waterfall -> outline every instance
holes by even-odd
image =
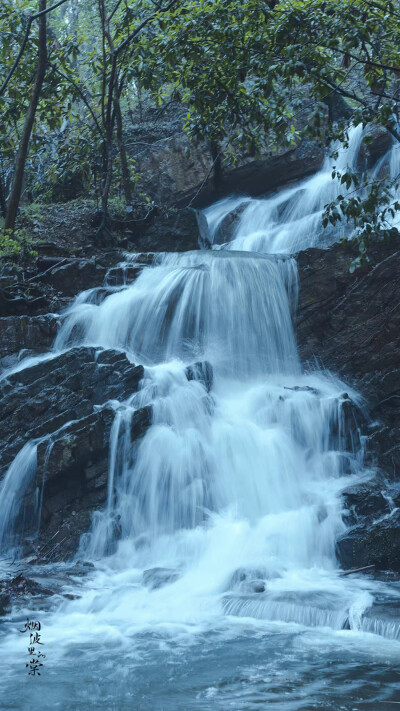
[[[189,363],[202,358],[210,359],[227,373],[243,376],[254,375],[261,372],[288,372],[300,370],[291,323],[290,307],[285,288],[293,282],[294,261],[252,257],[247,254],[194,252],[181,255],[165,255],[162,264],[144,270],[131,286],[110,296],[99,304],[80,302],[74,307],[56,341],[56,348],[63,348],[77,342],[124,349],[130,353],[135,361],[150,365],[169,361],[176,358]]]
[[[349,130],[349,144],[347,148],[336,145],[332,147],[332,152],[337,150],[338,158],[326,157],[321,170],[314,175],[299,182],[294,186],[282,189],[272,196],[264,199],[252,199],[247,197],[227,198],[206,209],[205,214],[208,224],[211,245],[216,248],[269,253],[293,253],[309,247],[328,246],[345,234],[345,226],[322,229],[322,213],[326,204],[335,200],[343,189],[339,181],[332,179],[333,167],[342,172],[347,166],[352,170],[356,170],[363,132],[362,125]]]
[[[393,145],[376,164],[372,172],[372,178],[377,180],[382,179],[390,179],[392,182],[398,180],[400,173],[400,147],[397,141],[393,140]],[[388,213],[386,215],[385,220],[388,225],[398,228],[399,218],[397,212],[393,216]],[[400,201],[400,187],[393,186],[393,196],[396,201]]]
[[[214,597],[224,614],[296,621],[312,625],[329,624],[340,629],[349,618],[349,609],[361,592],[349,593],[347,584],[336,582],[335,540],[345,531],[340,494],[347,484],[364,478],[360,440],[356,435],[351,448],[343,409],[349,398],[339,380],[318,373],[302,374],[291,320],[297,297],[296,263],[293,259],[231,251],[208,251],[161,255],[132,283],[99,300],[90,291],[78,298],[68,312],[55,344],[61,350],[80,343],[123,349],[133,361],[145,364],[145,374],[140,391],[129,398],[118,412],[111,435],[108,505],[94,516],[91,531],[82,538],[78,558],[104,559],[115,570],[142,570],[145,587],[170,585],[172,597],[180,587],[191,598],[194,580],[201,578],[201,589]],[[129,422],[135,410],[150,404],[153,409],[153,422],[139,446],[131,442]],[[184,367],[200,360],[211,362],[215,379],[210,393],[201,378],[188,381]],[[237,572],[241,569],[249,584],[245,590]],[[254,591],[252,575],[255,579],[262,596]],[[319,587],[334,588],[326,595]],[[301,600],[292,602],[297,589]]]
[[[32,522],[32,512],[24,508],[24,499],[30,487],[34,486],[34,479],[36,471],[37,457],[37,442],[28,442],[20,451],[9,467],[0,486],[0,552],[12,549],[29,529]]]
[[[213,240],[227,215],[236,210],[238,217],[231,241],[212,250],[161,255],[142,270],[134,282],[109,290],[100,288],[82,293],[68,309],[54,347],[57,352],[79,344],[123,350],[131,361],[145,365],[141,389],[119,405],[111,433],[107,505],[94,514],[90,531],[82,537],[77,558],[93,561],[97,576],[92,590],[89,580],[80,600],[72,603],[65,613],[70,616],[74,643],[102,627],[104,615],[111,626],[147,629],[153,625],[200,624],[205,618],[244,617],[342,629],[381,629],[378,624],[362,622],[364,613],[372,604],[371,581],[362,577],[340,578],[335,553],[336,540],[344,531],[342,491],[373,474],[364,468],[361,440],[356,426],[349,433],[345,410],[360,399],[331,374],[301,371],[293,324],[297,295],[296,260],[284,254],[321,242],[320,219],[323,205],[338,193],[331,178],[332,160],[327,158],[320,173],[265,200],[230,199],[205,211]],[[1,532],[20,511],[17,502],[33,470],[34,444],[23,449],[9,469],[0,494]],[[139,443],[131,441],[130,423],[136,409],[152,405],[153,422]],[[356,163],[362,129],[352,130],[349,147],[336,162],[337,167]],[[202,360],[214,376],[212,385],[200,376],[188,381],[186,368]],[[122,271],[135,257],[128,255]]]

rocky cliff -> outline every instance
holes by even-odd
[[[396,236],[391,242],[375,245],[371,251],[372,264],[350,275],[349,264],[354,254],[351,247],[337,244],[327,250],[311,249],[298,254],[299,280],[299,302],[297,320],[297,336],[301,357],[306,366],[312,367],[315,362],[337,374],[365,398],[365,410],[359,422],[362,431],[366,436],[366,461],[374,475],[371,481],[344,493],[348,520],[352,527],[348,534],[338,544],[339,557],[345,568],[374,564],[378,567],[400,571],[400,459],[400,240]]]

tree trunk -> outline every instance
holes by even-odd
[[[212,139],[210,147],[211,154],[213,161],[213,176],[215,189],[217,193],[221,186],[222,178],[222,154],[220,146],[218,142]]]
[[[39,37],[38,60],[36,75],[30,98],[29,105],[23,128],[17,156],[10,197],[8,203],[5,221],[5,228],[14,231],[17,213],[22,191],[23,180],[30,139],[41,92],[46,71],[47,59],[46,14],[38,18],[39,26]],[[47,0],[39,0],[39,13],[46,9]]]
[[[1,173],[0,176],[0,216],[5,219],[6,211],[5,191],[4,186],[3,176]]]
[[[116,120],[116,126],[117,140],[121,164],[122,182],[125,199],[127,204],[130,205],[132,201],[132,193],[131,189],[129,165],[128,162],[126,148],[123,141],[123,130],[122,117],[120,105],[120,98],[117,86],[115,89],[114,101]]]

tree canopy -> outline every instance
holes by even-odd
[[[62,0],[51,5],[44,0],[4,0],[0,8],[0,208],[7,222],[28,113],[33,114],[23,168],[27,185],[33,194],[51,199],[55,187],[74,173],[91,190],[101,195],[103,216],[102,229],[106,228],[108,199],[117,181],[128,204],[134,200],[135,169],[124,138],[127,113],[144,96],[160,108],[172,100],[186,106],[185,128],[193,138],[207,139],[216,156],[219,150],[234,156],[297,143],[308,134],[327,144],[334,138],[346,141],[349,125],[382,126],[399,142],[400,65],[398,51],[400,36],[400,3],[383,0],[166,0]],[[354,223],[362,254],[373,234],[389,235],[393,215],[399,208],[395,195],[399,178],[379,180],[346,172],[334,176],[344,187],[338,201],[326,207],[325,223],[345,219]],[[32,106],[33,89],[38,80],[41,60],[43,75],[36,108]],[[339,115],[332,114],[332,108],[339,98],[342,102]],[[335,122],[326,124],[327,105]],[[14,230],[15,218],[7,224]]]

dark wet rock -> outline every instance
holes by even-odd
[[[375,479],[351,487],[343,492],[345,522],[351,527],[337,543],[337,551],[341,566],[345,569],[361,568],[372,565],[379,571],[391,570],[400,573],[400,493],[398,485],[386,481],[378,474]]]
[[[266,586],[263,580],[253,580],[249,582],[252,588],[255,593],[262,593],[266,591]]]
[[[11,598],[9,593],[5,587],[3,583],[0,582],[0,617],[6,615],[10,611],[11,603]]]
[[[393,144],[393,139],[390,133],[382,126],[371,126],[365,130],[363,142],[359,154],[358,162],[360,170],[373,167],[380,158],[381,158],[389,151]]]
[[[297,149],[280,149],[275,155],[266,155],[256,159],[250,157],[244,160],[240,166],[224,166],[220,179],[216,186],[214,181],[208,180],[204,185],[192,204],[196,207],[201,207],[221,198],[234,193],[244,194],[252,196],[260,196],[292,180],[298,179],[314,173],[321,167],[324,157],[324,149],[312,141],[304,140]]]
[[[233,574],[228,582],[226,589],[227,591],[236,590],[242,593],[264,593],[267,589],[266,581],[272,576],[268,571],[263,569],[239,568]]]
[[[199,249],[199,243],[200,233],[196,210],[189,208],[175,208],[171,207],[168,212],[162,214],[155,212],[151,220],[150,219],[142,230],[137,230],[128,236],[129,240],[129,250],[148,252],[181,252]]]
[[[338,556],[342,567],[346,569],[371,565],[375,565],[378,570],[390,570],[400,572],[400,511],[396,510],[390,514],[366,525],[366,521],[353,528],[342,538],[337,543]]]
[[[232,240],[236,229],[240,221],[240,218],[246,204],[244,203],[230,213],[223,219],[216,232],[213,242],[216,244],[223,244],[228,242]]]
[[[25,577],[21,572],[19,574],[6,583],[8,591],[9,591],[11,596],[28,595],[53,595],[54,593],[51,589],[43,586],[33,579]]]
[[[400,432],[399,415],[395,413],[393,425],[388,424],[382,425],[382,422],[377,422],[373,428],[371,433],[367,440],[366,447],[366,454],[367,460],[377,465],[394,481],[400,481]],[[384,414],[384,421],[389,422],[390,415]]]
[[[115,267],[110,270],[107,274],[107,285],[112,286],[120,286],[130,284],[134,282],[140,273],[143,267],[138,265],[132,264],[127,264],[127,265]]]
[[[56,511],[60,507],[58,502],[52,503],[51,490],[55,485],[56,493],[60,492],[64,500],[63,504],[70,503],[71,497],[78,497],[68,489],[75,489],[77,484],[95,479],[98,487],[106,482],[99,481],[98,468],[106,475],[107,471],[103,472],[104,456],[107,456],[110,430],[114,417],[114,410],[110,407],[105,407],[87,416],[72,422],[56,431],[51,437],[39,443],[37,451],[37,465],[40,472],[40,479],[44,479],[46,492],[46,501],[44,506]],[[100,458],[100,467],[95,466]],[[60,486],[60,477],[62,481]]]
[[[146,406],[134,412],[130,422],[130,426],[131,440],[134,441],[138,439],[145,433],[152,422],[152,406]]]
[[[38,447],[38,464],[35,488],[43,489],[43,498],[38,545],[42,550],[40,557],[42,561],[66,559],[72,555],[77,549],[80,537],[90,527],[92,512],[103,506],[107,498],[109,440],[114,414],[113,408],[104,408],[92,414],[68,425],[53,435],[50,441],[42,442]],[[46,548],[48,540],[51,544]]]
[[[388,500],[384,495],[385,487],[385,483],[378,478],[370,481],[355,485],[346,489],[342,494],[345,507],[347,512],[346,517],[347,522],[354,524],[364,521],[368,517],[372,521],[377,511],[390,513],[390,508]]]
[[[180,577],[178,572],[173,569],[157,567],[143,571],[143,581],[144,585],[152,590],[158,589],[166,585],[174,582]]]
[[[158,261],[159,257],[159,253],[149,252],[137,252],[139,253],[134,253],[129,261],[123,261],[108,270],[105,283],[111,287],[115,286],[128,285],[134,282],[142,271],[144,267],[150,266]]]
[[[298,255],[299,277],[299,303],[297,323],[297,334],[300,354],[304,363],[316,363],[333,371],[363,394],[368,407],[367,419],[351,402],[344,403],[345,428],[350,428],[354,418],[366,436],[366,462],[371,467],[376,467],[388,481],[382,489],[400,482],[400,279],[400,261],[399,238],[394,236],[390,242],[383,242],[372,246],[370,252],[372,264],[350,273],[349,264],[357,253],[353,247],[337,244],[327,250],[317,249],[306,250]],[[388,501],[373,485],[361,484],[358,492],[353,490],[346,495],[346,505],[356,525],[338,545],[339,560],[345,569],[373,564],[380,568],[399,569],[400,545],[398,513],[384,519],[390,512]]]
[[[53,434],[50,439],[38,445],[38,464],[35,488],[43,489],[43,498],[39,538],[35,545],[41,550],[39,557],[40,562],[67,560],[76,552],[82,534],[89,530],[92,519],[93,512],[104,507],[107,499],[108,482],[110,433],[115,413],[111,407],[103,407],[90,415],[70,424]],[[151,422],[151,408],[145,408],[134,413],[135,427],[131,427],[132,441],[138,443]]]
[[[47,315],[31,316],[11,316],[0,319],[0,369],[12,367],[18,362],[21,351],[25,352],[21,355],[36,355],[48,351],[51,347],[56,335],[59,321],[57,317],[48,313]]]
[[[339,398],[338,407],[338,416],[336,421],[332,423],[331,434],[334,443],[336,443],[336,449],[348,452],[359,452],[362,448],[361,432],[366,425],[366,418],[364,413],[354,401],[349,397],[346,392]]]
[[[76,420],[91,414],[95,405],[100,405],[109,399],[123,400],[136,391],[143,376],[143,367],[131,364],[123,353],[112,350],[98,350],[94,348],[78,347],[13,374],[0,382],[0,424],[2,433],[0,453],[0,471],[4,471],[24,443],[30,439],[49,435],[72,420]]]
[[[51,289],[29,280],[21,280],[23,281],[16,280],[3,289],[0,289],[0,317],[18,316],[25,315],[32,315],[51,312],[56,310],[55,304],[60,302],[55,299]]]
[[[21,266],[10,268],[5,265],[0,265],[0,318],[12,316],[32,316],[49,313],[56,313],[69,304],[71,298],[81,291],[102,285],[108,269],[122,261],[124,255],[118,250],[113,250],[90,258],[82,258],[61,256],[57,257],[42,255],[34,262],[26,266]]]
[[[286,390],[291,390],[297,392],[309,392],[313,394],[314,395],[319,396],[320,392],[316,389],[310,386],[291,386],[293,387],[288,386],[284,386],[285,391]]]
[[[23,553],[28,554],[41,549],[40,560],[65,560],[75,553],[82,533],[89,529],[93,511],[104,506],[107,496],[110,433],[115,414],[114,408],[104,403],[125,400],[138,390],[144,372],[143,367],[131,364],[123,352],[85,347],[76,347],[47,360],[43,360],[0,381],[0,421],[1,433],[0,464],[2,474],[24,444],[31,439],[39,439],[37,451],[37,472],[25,494],[24,503],[25,535],[29,536],[37,525],[38,495],[40,491],[41,508],[40,535],[34,546],[25,545]],[[139,441],[151,423],[152,413],[150,406],[133,413],[130,428],[132,441]]]
[[[211,389],[213,384],[213,369],[211,364],[207,361],[201,361],[186,367],[185,371],[187,378],[189,381],[193,380],[201,382],[205,387],[208,393]]]
[[[52,588],[42,585],[33,579],[26,576],[19,572],[17,575],[12,578],[0,581],[0,617],[5,615],[9,612],[12,605],[18,602],[23,602],[26,604],[31,597],[47,597],[52,596],[56,593]]]
[[[238,226],[242,213],[247,205],[246,198],[237,207],[225,216],[219,225],[212,238],[205,224],[201,229],[202,245],[206,248],[210,248],[212,244],[216,244],[221,245],[231,241]],[[203,216],[205,220],[207,219]]]
[[[298,255],[299,275],[299,302],[297,322],[297,335],[300,354],[304,362],[314,363],[316,358],[320,366],[329,368],[354,387],[364,396],[369,408],[369,418],[380,423],[372,438],[375,449],[369,448],[370,462],[381,465],[388,477],[397,478],[398,434],[400,423],[400,291],[400,257],[398,236],[389,243],[381,243],[371,248],[372,265],[360,269],[350,274],[349,265],[355,254],[353,247],[337,244],[327,250],[317,249],[306,250]]]
[[[83,290],[92,288],[101,285],[105,277],[107,269],[104,265],[100,264],[95,258],[90,259],[63,259],[58,265],[52,266],[44,271],[43,274],[37,277],[38,282],[44,280],[47,285],[49,285],[58,292],[60,292],[65,296],[73,296]]]
[[[258,158],[243,156],[238,166],[233,164],[222,155],[221,166],[216,180],[214,168],[214,160],[210,148],[204,143],[192,143],[184,133],[179,132],[158,141],[146,149],[137,161],[137,168],[141,176],[141,185],[158,205],[175,205],[179,207],[203,207],[222,197],[235,193],[257,196],[297,178],[301,178],[318,170],[322,163],[324,156],[323,147],[305,139],[297,149],[282,147],[275,153],[267,153]]]

